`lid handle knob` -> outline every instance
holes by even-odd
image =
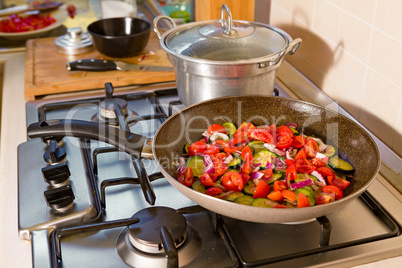
[[[224,29],[223,33],[226,35],[232,35],[234,34],[234,30],[232,30],[232,15],[231,11],[227,5],[225,4],[223,4],[221,8],[221,17],[220,21],[222,24],[222,26]],[[225,20],[225,11],[227,15],[227,20]]]

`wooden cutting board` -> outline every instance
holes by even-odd
[[[105,82],[111,82],[115,87],[173,81],[175,80],[174,72],[129,71],[88,72],[86,71],[66,71],[66,63],[82,59],[112,59],[104,56],[95,50],[84,54],[76,55],[66,55],[56,51],[55,42],[55,37],[49,38],[31,39],[27,41],[26,46],[25,79],[25,89],[24,94],[27,101],[35,100],[39,96],[69,92],[98,89],[104,88]],[[151,33],[149,41],[145,50],[137,56],[123,59],[118,59],[129,63],[149,65],[172,66],[167,57],[165,52],[160,46],[158,37]]]

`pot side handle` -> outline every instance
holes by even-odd
[[[160,32],[158,28],[158,23],[161,19],[165,19],[165,20],[169,21],[172,27],[170,28],[175,28],[177,26],[173,19],[171,17],[164,15],[160,15],[156,17],[155,18],[153,21],[153,25],[154,31],[160,40],[162,35]]]
[[[260,63],[257,65],[259,69],[265,68],[269,66],[274,66],[280,62],[284,56],[288,55],[286,54],[292,55],[298,50],[301,45],[302,41],[302,39],[298,38],[289,43],[289,44],[286,48],[280,52],[276,59],[267,61],[267,62]]]

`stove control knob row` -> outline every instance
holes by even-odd
[[[64,148],[60,147],[58,147],[57,142],[56,140],[51,140],[49,146],[49,150],[45,152],[43,156],[45,161],[49,163],[50,164],[55,164],[60,162],[64,160],[66,156],[66,152]]]
[[[58,212],[63,212],[73,206],[75,197],[70,185],[66,185],[64,186],[47,190],[44,193],[48,206]]]
[[[62,162],[60,163],[42,168],[42,172],[44,177],[45,182],[49,183],[50,185],[55,186],[68,182],[68,180],[71,174],[69,168],[67,164],[67,162]]]

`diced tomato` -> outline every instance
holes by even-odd
[[[214,182],[208,173],[204,173],[203,175],[199,176],[199,178],[200,182],[206,186],[213,186],[214,184]]]
[[[246,145],[243,149],[241,153],[242,159],[245,161],[251,161],[253,160],[253,156],[250,146]]]
[[[321,167],[316,169],[318,173],[319,173],[324,177],[331,176],[335,177],[335,175],[332,169],[331,169],[327,167]]]
[[[217,147],[221,150],[223,150],[228,147],[229,147],[229,146],[228,142],[227,142],[223,140],[219,140],[219,139],[211,143],[211,145]]]
[[[327,164],[328,160],[328,157],[322,158],[318,158],[316,157],[310,160],[310,161],[312,164],[313,165],[317,167],[317,168],[322,167],[323,167]]]
[[[306,155],[309,158],[314,158],[319,151],[319,147],[317,143],[314,139],[309,138],[306,143],[304,147]]]
[[[274,180],[274,191],[276,191],[274,192],[283,190],[287,189],[287,186],[285,182],[283,181],[276,180],[275,182]]]
[[[220,152],[219,148],[215,146],[211,145],[207,145],[207,146],[204,151],[203,153],[206,154],[216,154]]]
[[[328,194],[324,193],[316,193],[315,196],[315,204],[317,205],[326,204],[334,201],[334,197]]]
[[[350,182],[346,180],[339,178],[335,176],[327,176],[328,184],[336,186],[343,190],[348,186],[349,186]]]
[[[300,136],[295,136],[293,140],[292,147],[296,148],[298,149],[303,148],[306,143],[307,139],[303,136],[299,135]]]
[[[259,180],[259,181],[254,192],[253,197],[254,199],[261,198],[266,198],[269,193],[270,189],[269,185],[263,180]]]
[[[216,196],[223,193],[223,190],[217,187],[211,187],[207,189],[205,193],[206,194],[212,196]]]
[[[192,170],[188,167],[184,167],[180,173],[179,172],[178,181],[181,183],[186,186],[191,187],[194,182],[194,178]]]
[[[343,192],[339,187],[332,185],[327,185],[323,187],[322,186],[321,191],[325,193],[330,193],[335,194],[335,199],[337,200],[343,198]]]
[[[299,192],[297,198],[297,206],[298,208],[305,207],[309,207],[310,205],[309,199],[303,194],[304,193]]]
[[[254,128],[248,130],[248,137],[249,137],[256,140],[262,141],[266,143],[273,144],[274,141],[272,135],[267,131],[263,129]]]
[[[282,191],[274,191],[268,194],[268,198],[274,201],[279,201],[283,200],[283,196],[281,192]]]
[[[202,140],[195,142],[188,146],[188,153],[190,157],[197,155],[199,155],[204,152],[204,151],[207,146],[205,139],[202,139]]]
[[[242,190],[243,188],[243,179],[241,175],[237,172],[233,171],[228,171],[230,172],[226,172],[222,178],[222,184],[227,190],[231,191],[235,191],[237,192]]]
[[[278,135],[283,135],[287,134],[288,135],[292,138],[294,137],[294,133],[293,132],[288,126],[284,125],[283,125],[279,127],[278,127],[276,132],[277,132]]]
[[[295,193],[293,191],[285,189],[286,190],[281,190],[281,192],[284,198],[287,199],[292,202],[295,202],[297,198]]]
[[[258,172],[263,174],[264,175],[260,178],[264,179],[268,179],[272,176],[273,172],[273,170],[271,169],[267,169],[263,170],[259,170]]]
[[[214,132],[218,132],[224,134],[226,134],[226,130],[222,125],[218,124],[214,124],[210,126],[207,130],[208,133],[212,135]]]

